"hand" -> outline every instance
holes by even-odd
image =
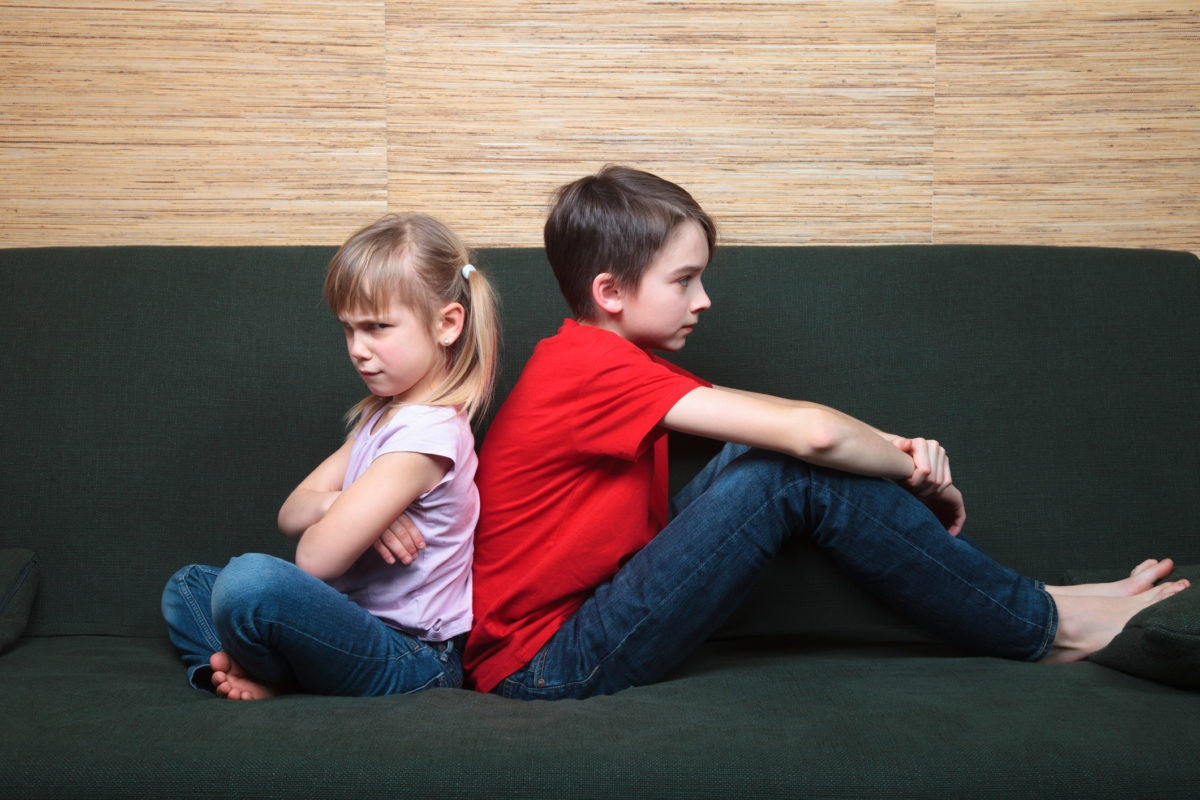
[[[387,564],[399,563],[406,566],[412,564],[426,544],[420,532],[407,514],[401,514],[372,545],[375,550]]]
[[[952,536],[956,536],[962,532],[966,518],[964,499],[958,487],[952,485],[938,492],[919,498],[934,514]]]
[[[918,438],[897,438],[892,442],[897,448],[913,457],[914,472],[901,483],[921,500],[937,517],[951,535],[957,535],[962,531],[966,517],[964,498],[953,482],[948,457],[944,449],[937,441]]]
[[[920,438],[895,438],[893,445],[913,458],[913,473],[902,482],[910,491],[922,498],[941,492],[950,487],[953,483],[948,456],[945,450],[937,441]]]

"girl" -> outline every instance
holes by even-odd
[[[452,232],[431,217],[390,216],[353,234],[332,259],[323,285],[326,302],[343,325],[350,359],[371,393],[349,413],[353,435],[293,490],[279,511],[279,529],[296,543],[295,564],[262,554],[240,555],[222,569],[199,565],[185,566],[170,579],[163,593],[163,612],[193,684],[231,699],[259,699],[287,691],[362,696],[413,692],[432,686],[462,686],[461,643],[472,623],[471,574],[474,529],[480,508],[474,478],[477,463],[470,421],[490,400],[499,340],[495,297],[488,280],[470,263],[469,252]]]

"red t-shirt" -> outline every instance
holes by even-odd
[[[528,662],[578,608],[666,524],[668,512],[666,432],[658,423],[680,398],[707,383],[611,332],[566,320],[556,336],[541,341],[484,438],[477,477],[483,507],[476,534],[473,571],[475,623],[466,646],[464,659],[470,685],[487,692]]]

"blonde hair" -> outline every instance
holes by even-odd
[[[324,283],[324,298],[334,315],[355,309],[381,315],[395,301],[413,310],[432,329],[438,311],[450,303],[460,303],[465,311],[463,332],[454,343],[446,347],[448,375],[424,404],[459,407],[471,420],[482,414],[490,403],[497,365],[500,339],[496,294],[487,278],[477,269],[463,270],[471,261],[471,252],[453,231],[431,216],[414,214],[387,216],[353,234],[331,259]],[[362,424],[391,399],[370,395],[349,411],[348,418],[352,424]]]

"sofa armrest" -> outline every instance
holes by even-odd
[[[38,587],[38,573],[36,556],[33,551],[23,548],[0,548],[0,652],[7,650],[21,635],[25,629]]]

